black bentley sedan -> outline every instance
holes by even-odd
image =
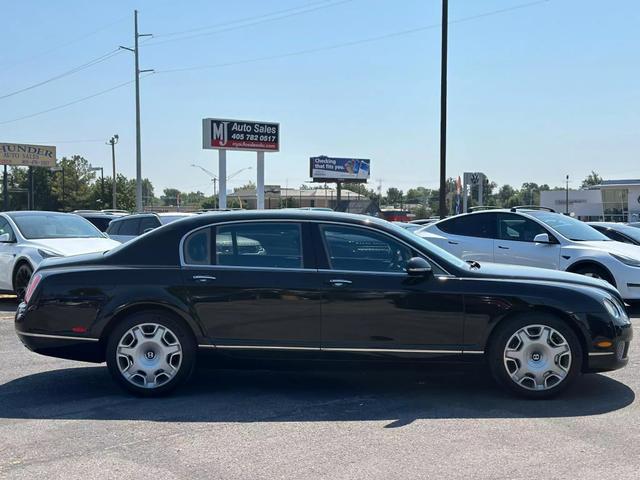
[[[603,281],[564,272],[463,261],[392,223],[364,216],[315,211],[283,210],[203,214],[168,224],[105,253],[44,261],[33,275],[25,299],[16,312],[15,327],[20,340],[34,352],[63,358],[106,363],[115,381],[131,393],[149,396],[164,394],[186,381],[198,362],[235,363],[238,359],[304,361],[414,363],[476,361],[484,360],[498,383],[514,392],[530,398],[545,398],[563,391],[580,373],[614,370],[627,364],[632,328],[618,291]]]

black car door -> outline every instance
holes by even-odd
[[[462,351],[464,314],[463,298],[454,279],[432,262],[433,274],[418,278],[409,276],[405,271],[406,262],[412,257],[419,255],[413,248],[391,235],[370,228],[327,223],[315,226],[316,250],[319,254],[319,275],[323,288],[322,319],[322,348],[324,352],[339,352],[343,354],[394,355],[408,356],[419,355],[458,355]]]
[[[247,221],[224,224],[200,229],[186,236],[183,242],[182,260],[184,280],[194,313],[201,321],[211,342],[219,348],[237,352],[258,351],[319,351],[320,339],[320,295],[307,225],[296,222]]]

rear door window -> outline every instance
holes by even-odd
[[[216,264],[247,267],[290,268],[303,268],[303,260],[301,226],[296,223],[255,222],[251,223],[224,225],[217,227],[215,231],[215,254]]]
[[[495,239],[497,235],[496,227],[497,217],[495,213],[473,213],[464,215],[456,216],[438,223],[437,227],[444,232],[456,235]]]
[[[146,230],[150,229],[154,229],[160,226],[161,225],[159,221],[156,217],[152,216],[148,216],[150,217],[144,217],[140,220],[139,233],[139,234],[143,234]]]
[[[121,221],[121,225],[117,235],[132,236],[136,236],[139,234],[140,218],[136,218],[134,219],[129,219]]]

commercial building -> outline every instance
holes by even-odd
[[[605,180],[599,185],[584,190],[569,190],[569,205],[568,212],[581,220],[590,221],[602,220],[616,222],[635,222],[640,221],[640,179],[626,179],[622,180]],[[553,191],[542,191],[540,197],[540,205],[561,212],[567,212],[566,190],[555,190]]]

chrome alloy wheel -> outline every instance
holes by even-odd
[[[529,325],[520,329],[510,337],[504,350],[504,364],[508,374],[513,381],[524,388],[537,391],[550,389],[562,382],[568,374],[571,366],[572,356],[570,345],[561,333],[553,328],[546,325]]]
[[[179,371],[182,361],[182,347],[176,335],[167,327],[153,323],[145,323],[134,326],[121,337],[116,350],[117,362],[120,373],[131,383],[139,387],[151,389],[159,387],[170,381]]]

